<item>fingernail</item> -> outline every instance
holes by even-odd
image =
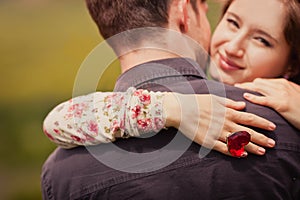
[[[242,101],[237,102],[242,106],[246,106],[246,103]]]
[[[244,151],[241,156],[241,157],[245,157],[249,154],[245,151]]]
[[[263,155],[264,153],[265,155],[265,149],[261,147],[259,147],[258,150],[259,153]]]
[[[269,130],[275,130],[276,129],[276,125],[272,123],[270,123],[269,126]]]
[[[251,98],[251,95],[249,93],[245,93],[243,94],[244,98]]]
[[[271,148],[272,147],[275,145],[275,141],[271,139],[268,140],[268,144]]]

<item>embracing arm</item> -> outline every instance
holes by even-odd
[[[151,132],[157,132],[164,127],[174,127],[178,129],[189,138],[199,144],[230,156],[226,144],[226,136],[231,133],[242,130],[248,131],[251,135],[251,143],[246,147],[246,151],[259,155],[263,155],[266,151],[259,146],[274,147],[274,142],[244,125],[262,128],[263,129],[272,130],[276,127],[267,120],[255,115],[241,111],[246,105],[242,102],[238,102],[208,94],[188,95],[172,93],[149,92],[146,90],[136,90],[132,88],[125,93],[104,93],[98,92],[75,98],[59,105],[49,113],[44,122],[44,132],[52,141],[61,146],[67,148],[71,148],[80,145],[94,145],[103,143],[112,142],[117,138],[126,138],[132,136],[137,136]]]
[[[245,99],[249,100],[250,102],[270,107],[272,108],[282,115],[283,117],[297,128],[300,129],[300,86],[296,84],[285,79],[266,79],[258,78],[252,82],[240,84],[236,85],[239,87],[257,92],[262,94],[264,96],[259,96],[248,93],[244,94]]]

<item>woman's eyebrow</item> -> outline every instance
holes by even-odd
[[[239,21],[241,21],[240,17],[236,14],[232,12],[228,11],[226,14],[234,17]]]
[[[267,32],[261,29],[261,28],[258,28],[254,29],[255,32],[259,34],[263,35],[271,39],[278,44],[280,42],[275,38],[277,37],[273,36]]]

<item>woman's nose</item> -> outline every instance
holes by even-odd
[[[228,42],[225,46],[225,50],[226,54],[231,56],[238,57],[242,57],[244,54],[244,49],[243,47],[245,40],[242,36],[238,35],[237,35],[229,41]]]

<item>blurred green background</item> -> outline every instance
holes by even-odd
[[[55,147],[44,135],[42,131],[42,122],[47,113],[57,104],[72,97],[73,86],[78,69],[85,58],[102,40],[99,36],[98,31],[91,19],[85,7],[84,0],[0,0],[0,72],[1,76],[0,81],[1,90],[0,95],[0,130],[1,134],[0,147],[1,160],[0,165],[0,199],[18,199],[22,200],[31,199],[41,199],[40,184],[40,176],[42,164]],[[98,90],[105,91],[111,90],[119,73],[118,62],[114,62],[105,72],[98,84]],[[210,6],[209,17],[213,30],[218,19],[219,5],[215,2],[209,2]]]

